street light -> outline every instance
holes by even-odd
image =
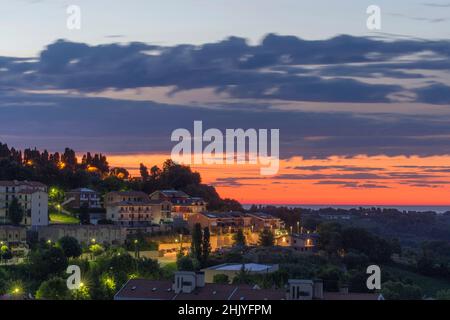
[[[297,233],[300,233],[300,221],[297,221]]]
[[[183,251],[183,234],[181,234],[179,235],[180,239],[180,253],[184,252]]]
[[[135,258],[139,258],[139,253],[138,244],[138,240],[136,239],[134,240],[135,250]]]

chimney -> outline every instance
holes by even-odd
[[[314,289],[314,285],[313,281],[309,280],[303,280],[289,279],[288,282],[289,287],[289,291],[287,299],[290,300],[312,300],[313,298]]]
[[[177,272],[175,272],[175,276],[174,283],[172,287],[175,293],[179,294],[180,293],[190,293],[194,291],[196,287],[197,278],[195,272],[181,271]]]
[[[205,285],[205,273],[203,272],[197,272],[196,275],[196,287],[204,287]]]
[[[314,288],[313,299],[318,299],[322,300],[323,298],[323,281],[320,279],[315,279],[314,282]]]
[[[342,295],[343,294],[347,295],[349,292],[349,290],[348,285],[342,285],[341,287],[340,285],[339,291]]]

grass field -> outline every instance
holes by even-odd
[[[60,213],[50,213],[50,219],[51,223],[58,224],[78,224],[80,223],[79,219],[76,218],[72,216]]]

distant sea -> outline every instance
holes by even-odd
[[[396,209],[400,211],[409,211],[424,212],[433,211],[437,213],[444,213],[450,210],[450,206],[392,206],[370,205],[305,205],[297,204],[299,205],[291,204],[269,204],[272,206],[281,207],[296,208],[315,209],[315,210],[323,208],[329,208],[344,209],[361,208],[359,207],[366,208],[374,208],[392,209]],[[243,204],[244,209],[249,209],[251,206],[251,204]],[[263,204],[262,206],[267,206]]]

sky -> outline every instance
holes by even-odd
[[[243,203],[405,205],[450,205],[450,108],[450,1],[369,1],[357,0],[329,1],[250,0],[116,1],[1,0],[0,43],[0,141],[18,148],[35,147],[58,152],[68,146],[80,152],[105,152],[113,166],[126,166],[135,175],[140,162],[150,165],[161,163],[170,156],[172,131],[178,128],[192,129],[194,120],[202,120],[206,128],[280,129],[280,172],[274,177],[261,177],[257,165],[198,165],[193,167],[203,175],[203,181],[215,185],[222,196],[237,198]],[[366,26],[366,8],[373,3],[381,8],[381,30],[369,31]],[[69,30],[66,26],[68,5],[78,5],[81,10],[81,30]]]

